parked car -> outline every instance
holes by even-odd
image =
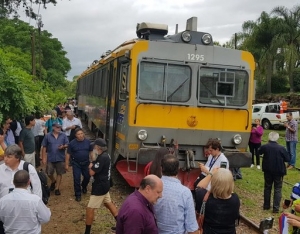
[[[286,113],[280,113],[280,103],[262,103],[260,104],[254,104],[252,107],[252,123],[254,124],[254,119],[259,119],[264,129],[270,129],[272,128],[277,129],[281,126],[287,121],[286,117]],[[292,111],[293,117],[297,122],[299,119],[299,113],[298,111],[294,111],[293,113]]]

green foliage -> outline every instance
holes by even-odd
[[[300,68],[296,68],[293,72],[293,77],[294,87],[295,91],[299,92],[300,90]]]
[[[256,86],[256,95],[261,95],[265,94],[267,90],[266,89],[266,83],[264,79],[259,79],[258,81],[257,79]]]
[[[287,75],[285,71],[281,72],[277,72],[279,73],[273,75],[272,77],[272,81],[271,85],[272,93],[277,93],[288,92],[288,79]]]
[[[13,14],[14,16],[18,16],[18,11],[20,7],[26,8],[25,9],[25,11],[27,16],[35,19],[37,18],[37,14],[33,11],[32,4],[40,5],[41,3],[45,9],[47,4],[51,3],[55,5],[58,2],[55,0],[0,0],[0,16],[7,16]]]
[[[37,111],[44,113],[54,107],[57,103],[64,102],[74,89],[74,84],[65,78],[67,73],[71,69],[69,59],[65,57],[66,53],[63,49],[62,44],[47,31],[43,31],[39,35],[31,26],[24,22],[17,19],[10,20],[4,18],[0,18],[0,80],[1,84],[0,89],[0,120],[7,115],[17,118],[30,114]],[[37,76],[32,76],[31,36],[36,36],[35,45],[35,51]]]

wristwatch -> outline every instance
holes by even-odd
[[[213,177],[213,175],[210,171],[208,174],[209,175],[212,177]]]

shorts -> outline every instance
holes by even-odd
[[[57,175],[61,175],[66,173],[65,168],[65,162],[47,162],[46,171],[47,175],[50,176],[54,174],[54,172],[55,170]]]
[[[110,195],[108,191],[105,195],[95,196],[97,195],[91,195],[90,198],[89,202],[87,206],[88,208],[92,208],[96,209],[101,207],[102,203],[110,203],[111,201]]]

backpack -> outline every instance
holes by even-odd
[[[42,199],[45,205],[47,205],[49,200],[50,194],[50,189],[47,182],[47,176],[43,170],[42,169],[39,171],[37,171],[37,174],[39,178],[41,183],[42,195]],[[29,172],[29,171],[28,167],[30,163],[26,162],[24,162],[23,169]],[[32,185],[30,182],[30,184],[32,190]]]

